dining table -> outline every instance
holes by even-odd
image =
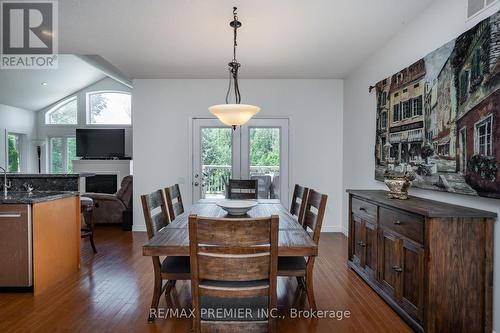
[[[278,199],[257,199],[258,204],[248,211],[247,215],[241,216],[230,216],[221,208],[217,204],[218,199],[202,199],[190,207],[183,213],[179,215],[167,225],[161,229],[150,239],[143,246],[143,256],[189,256],[189,236],[188,223],[189,215],[194,214],[205,217],[218,218],[245,218],[268,217],[272,215],[279,215],[278,253],[278,256],[318,256],[318,246],[312,239],[309,234],[302,226],[295,217],[291,215]]]

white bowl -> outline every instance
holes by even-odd
[[[240,216],[244,215],[251,209],[258,204],[257,201],[253,200],[232,200],[226,199],[224,200],[218,201],[216,204],[224,210],[230,215],[236,216]]]

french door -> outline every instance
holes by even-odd
[[[234,130],[230,127],[223,125],[218,119],[193,119],[193,144],[192,185],[194,202],[204,198],[224,198],[226,194],[226,184],[229,179],[257,179],[259,184],[259,198],[281,199],[284,204],[288,199],[288,119],[279,119],[253,119]]]

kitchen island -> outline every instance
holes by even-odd
[[[32,291],[36,296],[71,274],[78,271],[80,266],[80,200],[78,192],[58,191],[43,191],[28,193],[29,192],[12,191],[6,197],[0,194],[0,265],[2,269],[0,273],[0,289],[18,289]]]

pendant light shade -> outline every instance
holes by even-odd
[[[240,126],[244,124],[252,118],[256,114],[260,111],[260,107],[251,105],[243,104],[221,104],[219,105],[215,105],[208,108],[209,112],[216,116],[221,122],[229,126]]]
[[[233,6],[233,19],[230,23],[230,26],[233,30],[233,60],[228,63],[229,77],[229,86],[226,95],[226,104],[215,105],[208,108],[209,112],[216,116],[221,122],[236,129],[236,126],[240,126],[244,124],[260,111],[260,108],[256,106],[244,104],[240,104],[241,100],[241,94],[239,89],[238,76],[238,71],[241,65],[236,58],[237,36],[237,29],[241,27],[242,23],[238,19],[236,12],[237,8]],[[229,95],[232,89],[230,88],[234,88],[235,104],[229,104]]]

